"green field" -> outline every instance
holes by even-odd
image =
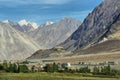
[[[73,73],[75,74],[69,73],[0,73],[0,80],[120,80],[120,78],[107,78],[103,77],[105,78],[101,77],[92,77],[92,75],[90,74],[84,75],[86,74],[79,74],[75,73],[77,74]],[[89,77],[86,77],[87,76]]]

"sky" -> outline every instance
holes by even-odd
[[[104,0],[0,0],[0,21],[7,20],[15,21],[16,22],[23,19],[27,19],[25,20],[36,22],[40,24],[46,22],[46,21],[50,21],[54,22],[59,21],[59,20],[64,18],[65,17],[71,17],[81,21],[83,21],[88,14],[98,5]]]

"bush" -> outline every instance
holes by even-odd
[[[83,67],[81,68],[80,68],[78,72],[83,73],[90,73],[92,71],[87,67]]]
[[[110,75],[111,71],[111,69],[110,65],[102,67],[101,68],[101,74],[104,75]]]
[[[3,64],[3,68],[7,73],[8,71],[8,66],[7,61],[4,61]]]
[[[24,73],[28,73],[29,71],[28,67],[25,65],[19,65],[18,70],[19,68],[19,71]]]
[[[2,64],[0,64],[0,70],[4,70],[4,68]]]

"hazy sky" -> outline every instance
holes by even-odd
[[[18,21],[22,19],[25,19],[30,21],[34,21],[38,23],[42,23],[48,21],[57,21],[65,17],[70,17],[75,18],[79,20],[83,21],[84,19],[94,8],[96,6],[102,2],[102,0],[0,0],[0,19],[1,21],[4,20],[8,19],[14,21]]]

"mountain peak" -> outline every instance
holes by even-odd
[[[78,22],[80,21],[70,17],[65,17],[61,20],[67,22],[75,21],[79,21]]]
[[[27,22],[24,18],[23,20],[21,20],[17,23],[22,26],[24,25],[28,25],[28,20]]]
[[[62,19],[74,19],[70,17],[69,17],[65,17]]]
[[[74,18],[68,17],[64,17],[63,20],[74,20]]]
[[[30,25],[35,29],[37,29],[39,26],[37,23],[28,21],[24,19],[22,20],[21,20],[17,23],[21,26],[25,26],[23,25],[27,26]]]
[[[10,23],[12,21],[8,20],[5,20],[1,22],[5,23]]]
[[[45,22],[46,27],[47,26],[53,24],[54,22],[46,21],[48,22]]]
[[[34,22],[28,22],[28,24],[32,25],[34,29],[36,29],[40,26],[36,23]]]

